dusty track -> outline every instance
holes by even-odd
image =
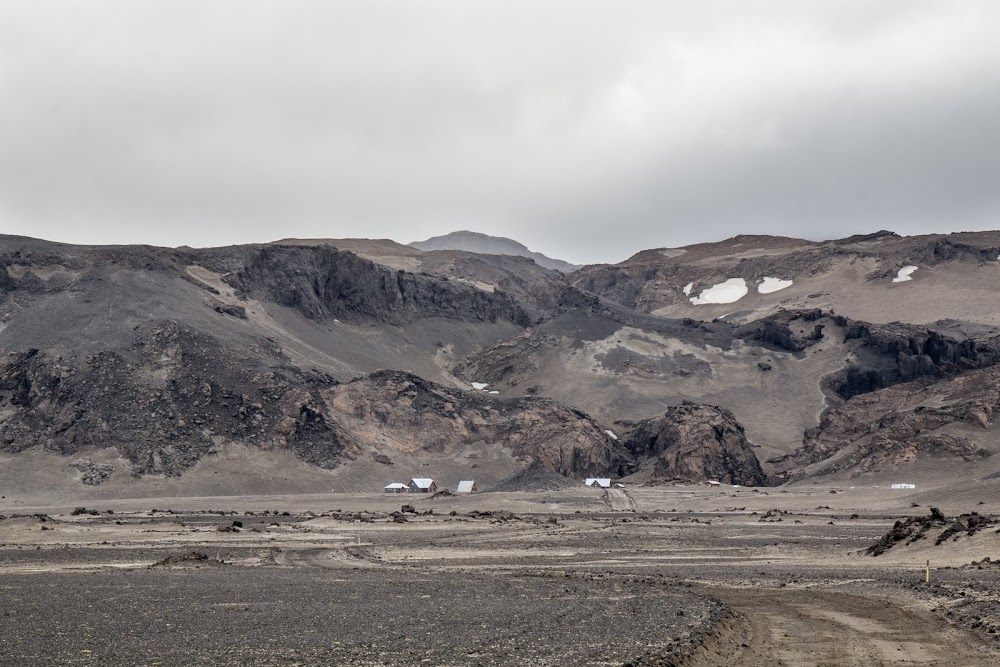
[[[852,595],[811,590],[763,590],[713,589],[711,593],[726,602],[740,617],[737,621],[729,624],[722,636],[688,664],[697,667],[738,664],[747,667],[823,667],[913,665],[961,665],[965,666],[994,665],[996,658],[985,655],[968,644],[963,635],[944,625],[931,614],[917,612],[888,601]]]
[[[612,511],[636,511],[637,507],[633,499],[625,489],[606,489],[604,499]]]

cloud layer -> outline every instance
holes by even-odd
[[[1000,43],[995,37],[1000,5],[986,1],[855,0],[742,2],[424,1],[261,1],[5,0],[0,12],[0,231],[72,241],[210,245],[299,237],[388,236],[404,242],[463,228],[516,237],[534,249],[575,261],[616,261],[642,248],[721,238],[738,233],[771,233],[821,238],[886,228],[906,233],[1000,227]]]

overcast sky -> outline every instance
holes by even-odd
[[[77,242],[206,246],[295,237],[389,237],[406,243],[461,228],[514,237],[535,250],[575,262],[618,261],[641,249],[715,240],[743,232],[827,238],[886,228],[905,233],[1000,228],[1000,2],[949,0],[625,1],[311,0],[0,0],[0,232]]]

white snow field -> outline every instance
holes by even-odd
[[[473,389],[478,390],[484,390],[488,385],[489,387],[488,383],[472,382],[470,383]]]
[[[691,303],[695,305],[716,304],[728,304],[736,302],[748,293],[749,289],[744,278],[731,278],[722,283],[717,284],[704,290],[696,297],[690,297]]]
[[[897,276],[892,280],[893,283],[897,283],[912,280],[911,274],[915,272],[919,267],[910,265],[909,266],[905,266],[899,269]]]
[[[694,282],[690,282],[683,288],[683,292],[686,296],[690,297],[690,295],[694,286]],[[1000,257],[998,257],[998,260],[1000,260]]]
[[[758,292],[762,294],[767,294],[777,292],[793,285],[793,280],[785,280],[773,277],[764,277],[762,282],[758,286]]]
[[[605,432],[611,439],[616,441],[620,439],[618,437],[613,431],[609,430],[605,430]]]

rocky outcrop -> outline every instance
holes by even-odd
[[[214,450],[219,442],[236,440],[252,445],[290,449],[315,465],[334,466],[342,459],[338,434],[326,423],[319,406],[319,391],[336,383],[329,378],[287,366],[276,350],[259,349],[263,357],[237,352],[214,339],[172,322],[160,322],[138,332],[131,348],[83,356],[53,356],[38,350],[9,354],[0,360],[0,451],[17,452],[36,446],[69,456],[88,446],[112,447],[132,463],[132,473],[177,475]]]
[[[625,446],[637,461],[637,468],[651,471],[654,479],[667,480],[698,481],[715,480],[729,484],[760,486],[767,484],[767,478],[745,434],[742,426],[730,412],[719,407],[686,403],[669,408],[663,415],[638,423],[624,440]]]
[[[923,379],[855,396],[842,405],[823,414],[819,426],[805,432],[802,446],[789,455],[771,460],[776,466],[775,476],[786,482],[812,475],[846,471],[853,475],[894,467],[921,457],[952,458],[974,461],[989,457],[992,453],[963,436],[941,430],[954,425],[967,425],[979,429],[991,428],[994,416],[1000,408],[1000,366],[974,371],[943,380]]]
[[[819,309],[804,311],[791,311],[783,310],[774,315],[737,328],[735,333],[736,337],[767,347],[794,353],[802,352],[824,339],[824,324],[817,322],[828,316]],[[804,333],[797,333],[792,325],[794,321],[811,326],[798,328]]]
[[[877,557],[900,544],[908,546],[930,537],[934,539],[935,546],[939,546],[950,540],[973,536],[978,532],[996,525],[1000,522],[997,517],[984,515],[973,512],[952,518],[946,517],[938,508],[932,507],[928,515],[897,520],[891,529],[876,542],[865,550],[866,554]],[[985,562],[990,562],[988,557]]]
[[[608,435],[600,425],[584,413],[544,398],[504,398],[445,387],[404,372],[383,371],[324,391],[329,418],[353,445],[360,449],[390,450],[429,458],[450,456],[465,445],[482,442],[504,448],[517,458],[537,462],[562,475],[577,478],[609,474],[620,475],[631,462],[628,452]]]
[[[757,345],[799,354],[825,340],[832,326],[856,359],[841,370],[825,378],[826,388],[844,399],[925,377],[944,376],[968,370],[992,366],[1000,362],[1000,337],[989,328],[971,335],[955,323],[941,322],[929,327],[899,323],[875,324],[854,320],[817,309],[805,310],[783,310],[773,315],[736,328],[735,336]]]
[[[859,341],[870,354],[882,357],[882,367],[868,368],[862,365],[852,365],[829,381],[838,395],[845,398],[927,376],[940,375],[993,365],[1000,361],[1000,337],[994,335],[978,339],[971,338],[957,339],[929,328],[895,322],[891,324],[870,324],[866,322],[857,322],[839,316],[834,320],[845,329],[845,339]]]
[[[243,268],[228,276],[227,281],[243,293],[259,297],[297,310],[308,318],[315,320],[338,319],[402,324],[423,317],[438,317],[473,322],[492,322],[502,319],[524,326],[530,324],[530,316],[508,295],[501,292],[488,292],[457,282],[399,271],[393,271],[356,255],[327,246],[267,246],[259,249]]]
[[[959,339],[929,328],[899,323],[880,325],[854,321],[838,316],[833,320],[845,330],[845,340],[859,342],[867,353],[860,361],[828,379],[829,384],[838,395],[845,399],[867,392],[920,378],[991,366],[1000,362],[1000,337],[993,335],[977,339],[969,338]]]

